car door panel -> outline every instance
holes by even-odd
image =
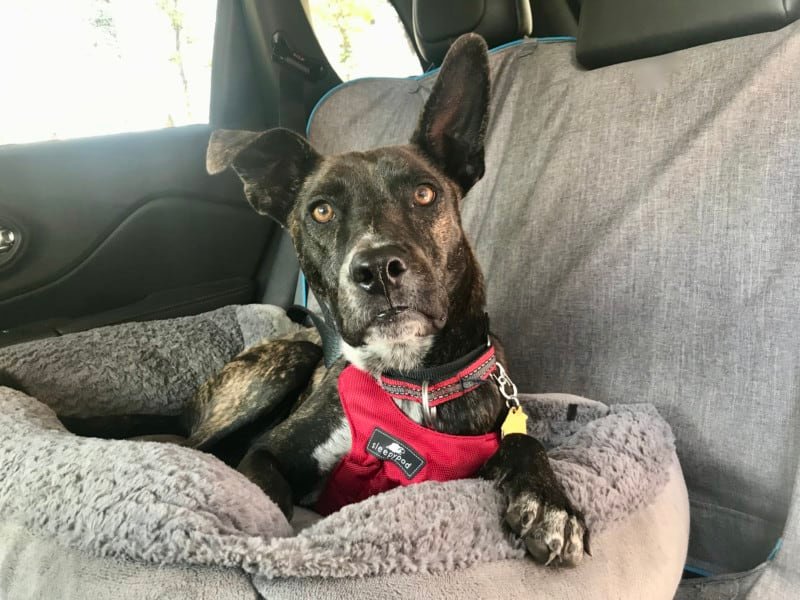
[[[211,130],[206,126],[191,126],[158,131],[0,148],[0,227],[6,222],[21,233],[20,246],[12,260],[0,267],[0,329],[17,329],[49,321],[69,330],[68,322],[99,324],[113,315],[127,315],[126,320],[173,313],[181,305],[183,315],[231,302],[246,302],[254,299],[256,274],[268,240],[276,228],[247,205],[237,178],[233,174],[210,178],[205,172],[205,150]]]

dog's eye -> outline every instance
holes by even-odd
[[[334,211],[331,205],[327,202],[323,202],[313,206],[311,210],[312,219],[320,223],[327,223],[334,217]]]
[[[435,200],[437,196],[436,192],[430,185],[422,184],[415,189],[414,198],[417,205],[426,206],[432,204]]]

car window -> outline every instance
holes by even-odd
[[[309,15],[312,26],[329,62],[343,81],[362,77],[377,76],[401,77],[420,74],[422,70],[419,60],[409,37],[393,6],[386,0],[305,0],[304,5]]]
[[[0,97],[0,144],[60,139],[153,129],[208,122],[212,50],[217,0],[27,0],[1,0],[0,5],[0,72],[3,76]]]

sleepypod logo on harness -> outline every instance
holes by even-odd
[[[375,428],[372,433],[368,441],[366,451],[381,460],[392,462],[400,468],[408,479],[412,479],[425,464],[425,460],[420,456],[408,445],[387,433],[379,428]]]

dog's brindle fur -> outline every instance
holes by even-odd
[[[237,468],[266,492],[288,516],[295,503],[313,503],[331,471],[350,448],[350,432],[338,396],[337,379],[348,361],[371,373],[437,366],[456,360],[486,342],[483,277],[460,223],[459,202],[484,172],[483,142],[488,115],[489,79],[486,45],[478,35],[466,35],[456,41],[448,54],[409,144],[321,157],[304,139],[282,128],[265,132],[216,131],[209,145],[208,168],[214,174],[231,166],[243,180],[248,200],[258,212],[271,216],[290,231],[302,268],[315,295],[335,321],[345,354],[330,369],[316,368],[321,356],[315,329],[248,349],[226,366],[220,374],[202,386],[186,418],[190,446],[213,450],[221,441],[258,432]],[[513,433],[502,440],[500,448],[479,473],[495,482],[508,501],[505,522],[521,537],[536,561],[575,565],[588,550],[588,531],[579,512],[574,509],[552,471],[543,447],[532,437]],[[459,398],[439,406],[431,427],[446,433],[472,435],[498,430],[507,410],[496,386],[488,383]],[[379,265],[370,291],[354,274],[353,262],[376,254]],[[438,198],[424,207],[414,202],[415,189],[422,184],[432,187]],[[331,220],[320,224],[310,214],[320,203],[327,203],[335,213]],[[390,260],[399,259],[403,268],[395,280],[381,274]],[[421,422],[421,410],[416,403],[397,402],[410,418]],[[296,390],[311,378],[312,382],[295,402]],[[262,432],[270,418],[274,425]],[[497,359],[504,362],[500,346]]]

